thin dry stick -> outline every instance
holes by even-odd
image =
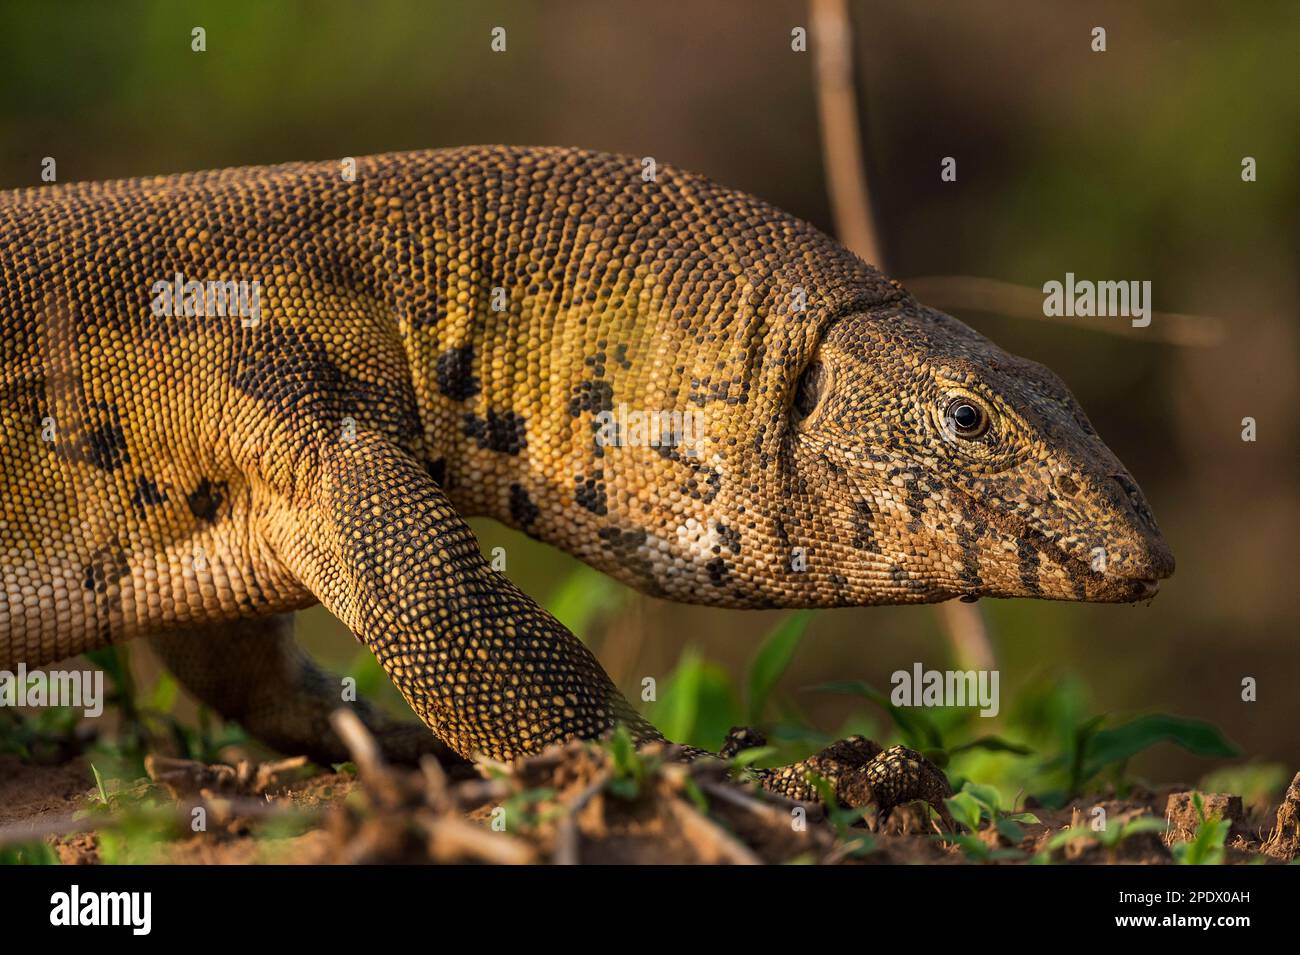
[[[810,0],[816,69],[815,84],[822,135],[822,155],[839,240],[864,260],[884,269],[884,263],[871,206],[859,126],[853,55],[853,29],[846,0]],[[956,659],[978,659],[993,667],[994,655],[981,611],[972,603],[947,602],[937,610],[939,622]]]
[[[556,843],[552,859],[553,863],[559,865],[579,865],[579,834],[576,817],[592,798],[603,790],[611,778],[611,773],[604,771],[574,799],[564,806],[557,828]]]
[[[504,865],[526,865],[536,861],[536,852],[528,843],[514,836],[489,831],[478,825],[454,816],[440,816],[432,812],[422,810],[417,815],[418,821],[428,834],[431,853],[444,861],[451,862],[466,856],[477,858],[489,863]]]
[[[853,36],[847,0],[810,0],[818,111],[821,129],[823,162],[838,236],[843,244],[866,261],[884,269],[882,252],[873,218],[858,125],[859,114],[855,84],[852,46]]]
[[[978,607],[971,603],[964,603],[959,600],[950,600],[939,604],[934,608],[952,649],[955,664],[959,669],[990,670],[995,667],[995,660],[983,618]]]
[[[717,824],[680,798],[673,797],[669,801],[669,806],[683,833],[693,844],[711,853],[713,858],[733,864],[748,865],[763,865],[762,861],[755,853]]]
[[[1150,315],[1150,326],[1135,327],[1128,321],[1092,322],[1082,323],[1070,317],[1045,315],[1043,309],[1044,293],[1039,289],[988,278],[969,276],[928,276],[907,279],[902,282],[918,301],[942,311],[971,311],[1023,319],[1032,319],[1072,325],[1083,330],[1184,346],[1208,346],[1218,344],[1225,338],[1224,324],[1220,319],[1208,316],[1153,311]]]

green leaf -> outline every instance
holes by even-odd
[[[888,696],[864,681],[835,681],[814,687],[814,691],[861,696],[885,710],[890,716],[908,747],[918,750],[944,750],[942,736],[935,724],[923,713],[911,711],[894,705]]]
[[[663,689],[662,696],[655,709],[654,721],[668,739],[682,741],[690,738],[695,725],[698,708],[699,689],[704,663],[698,651],[692,647],[687,647]]]
[[[747,678],[749,713],[749,723],[754,724],[760,722],[769,695],[791,662],[812,616],[811,611],[799,611],[785,617],[763,642],[748,668]]]
[[[1224,847],[1231,827],[1230,821],[1215,817],[1201,822],[1194,838],[1190,841],[1173,846],[1171,850],[1177,864],[1184,865],[1215,865],[1222,864],[1226,855]]]
[[[173,676],[169,672],[163,671],[144,702],[144,707],[158,713],[167,714],[172,712],[178,695],[179,685]]]
[[[585,642],[597,618],[615,612],[623,606],[629,593],[628,589],[613,579],[585,565],[580,565],[566,578],[550,596],[546,603],[546,609],[563,625]]]
[[[373,654],[367,647],[362,646],[357,651],[345,672],[355,681],[355,688],[359,697],[367,697],[380,693],[385,686],[391,684],[386,673]]]
[[[88,652],[84,654],[91,663],[105,672],[114,683],[121,689],[129,684],[129,674],[126,668],[125,654],[120,652],[123,648],[118,645],[111,645]]]
[[[1118,727],[1095,732],[1083,745],[1082,783],[1107,767],[1121,763],[1159,742],[1171,742],[1196,755],[1215,757],[1230,757],[1239,755],[1239,750],[1225,738],[1218,728],[1207,722],[1163,714],[1152,714],[1134,719]]]
[[[994,816],[1001,807],[1001,796],[995,786],[979,784],[968,781],[963,787],[963,792],[969,794],[987,810],[990,816]]]
[[[961,792],[950,798],[945,799],[945,804],[955,820],[974,833],[979,831],[982,815],[982,808],[979,802],[969,792]]]
[[[977,749],[995,752],[1007,752],[1019,755],[1033,755],[1033,749],[1025,745],[1013,743],[995,735],[985,735],[971,741],[950,748],[949,752],[954,755],[960,752]]]
[[[730,766],[735,769],[742,769],[752,766],[758,762],[766,760],[775,755],[778,751],[776,747],[768,746],[761,746],[744,749],[735,754],[730,761]]]
[[[677,666],[659,690],[659,698],[647,715],[669,740],[714,749],[730,729],[744,721],[732,676],[720,666],[705,661],[695,648],[687,648]]]
[[[91,762],[91,768],[101,802],[106,807],[110,807],[110,799],[100,772],[95,765]]]
[[[0,847],[0,865],[60,865],[57,855],[51,847],[40,840],[29,843]]]
[[[1122,840],[1134,835],[1145,833],[1159,833],[1163,835],[1168,829],[1168,823],[1164,820],[1148,815],[1142,815],[1124,822],[1120,830]]]
[[[1004,817],[997,820],[996,825],[997,830],[1002,837],[1015,844],[1019,844],[1025,838],[1025,832],[1022,826],[1013,819]]]
[[[945,749],[929,748],[925,748],[920,751],[922,755],[937,767],[941,769],[946,769],[950,761],[949,753]]]

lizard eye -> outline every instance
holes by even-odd
[[[946,422],[953,433],[966,440],[976,440],[988,430],[989,418],[984,409],[971,399],[964,397],[954,398],[948,405],[944,417]]]
[[[801,421],[811,415],[825,392],[828,376],[825,368],[820,362],[814,361],[802,373],[796,386],[793,408],[796,419]]]

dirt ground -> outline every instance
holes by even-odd
[[[1177,845],[1196,836],[1201,822],[1190,794],[1136,790],[1125,799],[1080,800],[1060,810],[1021,806],[1039,819],[1008,828],[989,818],[978,832],[944,838],[919,806],[904,807],[887,820],[782,800],[731,778],[722,763],[672,761],[672,752],[619,752],[617,747],[573,743],[508,766],[490,765],[482,778],[450,780],[434,762],[413,769],[387,766],[359,726],[349,742],[356,761],[335,771],[292,760],[209,765],[157,756],[147,760],[150,779],[100,789],[84,755],[47,767],[0,755],[0,852],[44,844],[61,863],[152,862],[187,864],[311,863],[850,863],[1015,864],[1027,862],[1167,864],[1176,861]],[[1289,862],[1300,845],[1300,774],[1281,807],[1245,812],[1235,796],[1204,796],[1202,813],[1229,821],[1216,862]],[[1146,820],[1127,837],[1109,842],[1090,830],[1100,807],[1113,833],[1134,820]]]

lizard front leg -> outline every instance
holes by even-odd
[[[324,442],[319,450],[315,481],[303,500],[282,500],[265,515],[263,530],[285,563],[322,602],[368,646],[418,716],[460,755],[509,759],[570,738],[596,738],[623,722],[641,742],[663,738],[623,698],[589,650],[571,633],[484,561],[473,533],[439,487],[413,457],[386,437],[364,432],[351,441]]]
[[[362,434],[351,441],[330,442],[320,450],[319,477],[306,501],[285,502],[267,515],[265,531],[287,565],[369,647],[417,715],[461,756],[509,759],[573,738],[596,739],[623,723],[639,743],[664,739],[619,692],[590,651],[568,630],[484,561],[472,532],[440,488],[411,455],[380,435]],[[766,787],[795,799],[818,799],[806,776],[812,771],[828,779],[841,803],[854,806],[876,803],[885,815],[900,803],[923,797],[943,812],[941,796],[951,794],[942,775],[920,756],[897,748],[884,753],[865,740],[848,739],[801,763],[760,773]],[[705,754],[688,748],[687,757]]]

